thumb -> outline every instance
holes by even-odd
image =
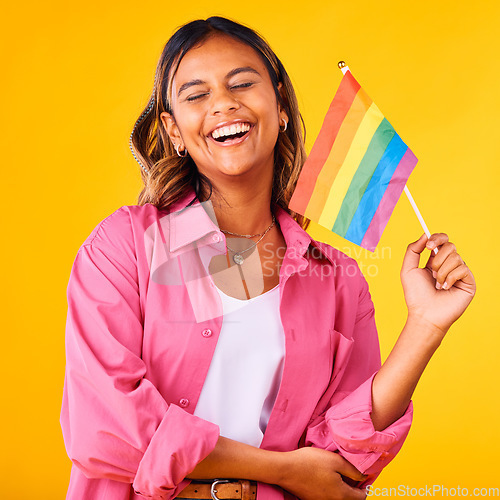
[[[420,255],[426,247],[426,243],[428,239],[425,233],[418,239],[414,242],[410,243],[407,248],[403,261],[401,270],[401,274],[405,274],[413,269],[418,268],[420,260]]]

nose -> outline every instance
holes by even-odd
[[[213,89],[211,98],[212,114],[221,114],[230,113],[240,108],[240,104],[233,94],[226,88],[222,88],[218,89]]]

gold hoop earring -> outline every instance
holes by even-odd
[[[285,132],[287,129],[287,122],[283,117],[282,120],[284,123],[284,127],[282,130],[280,126],[280,131],[283,132]]]
[[[181,145],[177,144],[179,145],[175,145],[175,149],[178,156],[182,158],[182,157],[186,157],[188,153],[186,149],[183,150],[184,154],[180,154],[179,150],[179,146]]]

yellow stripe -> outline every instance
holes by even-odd
[[[317,223],[321,216],[331,188],[339,170],[341,167],[348,152],[352,142],[363,119],[372,102],[370,98],[363,89],[359,89],[347,114],[340,128],[329,155],[322,168],[316,180],[315,186],[304,215]]]
[[[325,227],[331,228],[334,224],[353,177],[363,158],[373,137],[384,117],[375,103],[372,103],[365,115],[352,142],[348,152],[331,188],[322,213],[318,223]]]

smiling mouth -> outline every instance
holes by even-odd
[[[249,123],[238,123],[227,126],[223,126],[213,131],[210,135],[212,139],[219,143],[223,143],[230,144],[230,143],[239,142],[238,140],[244,138],[248,134],[252,127]]]
[[[232,140],[244,137],[248,132],[249,131],[244,131],[246,132],[242,132],[227,136],[222,136],[215,139],[216,141],[221,143],[225,142],[229,140]]]

